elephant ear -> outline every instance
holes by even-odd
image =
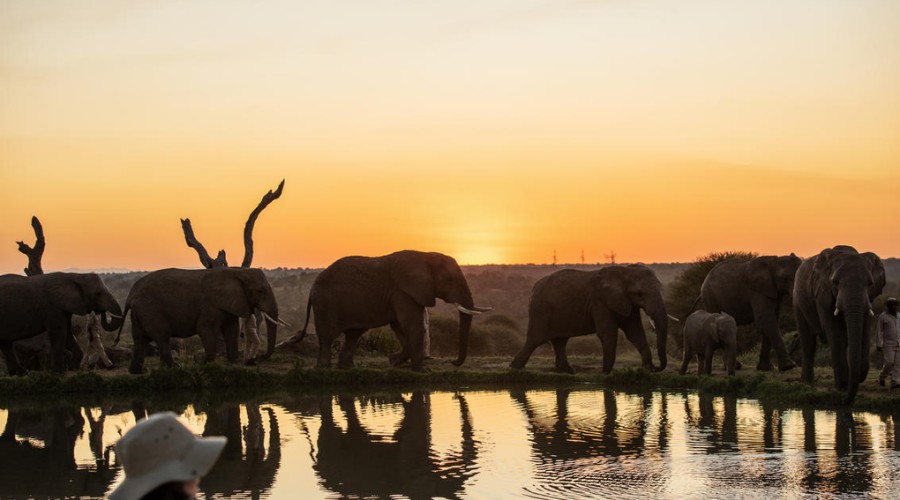
[[[820,303],[827,305],[830,309],[834,302],[834,298],[832,290],[832,282],[834,249],[829,248],[824,250],[814,257],[815,261],[813,269],[814,273],[815,295]]]
[[[86,298],[83,289],[77,280],[62,276],[48,277],[45,287],[52,303],[61,309],[71,314],[79,315],[83,315],[87,314]]]
[[[424,255],[404,255],[393,261],[391,268],[391,277],[396,287],[411,298],[418,304],[424,307],[433,307],[436,303],[436,291],[433,272],[432,268]]]
[[[602,302],[610,309],[620,316],[630,316],[633,308],[632,303],[626,292],[626,284],[622,277],[615,275],[602,275],[597,277],[596,282],[596,292]]]
[[[238,317],[248,317],[252,311],[243,285],[236,273],[216,270],[207,274],[201,281],[201,288],[207,300],[216,308]]]
[[[749,288],[754,291],[760,293],[769,298],[774,299],[778,299],[778,290],[773,276],[774,270],[767,259],[763,258],[757,258],[747,262],[746,267],[745,278]]]
[[[886,276],[884,264],[880,258],[875,254],[871,252],[866,252],[861,255],[866,259],[873,281],[869,288],[869,296],[870,300],[874,300],[874,298],[881,294],[886,283]]]

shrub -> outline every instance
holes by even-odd
[[[666,298],[666,306],[668,313],[683,321],[674,325],[670,329],[670,338],[669,345],[671,354],[679,353],[683,345],[683,324],[699,296],[702,284],[709,272],[720,262],[731,259],[748,260],[757,257],[755,252],[729,251],[727,252],[715,252],[699,258],[679,274],[668,287]],[[754,338],[757,336],[747,331],[739,331],[739,338]],[[739,350],[743,353],[743,346],[739,345]]]

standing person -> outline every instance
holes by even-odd
[[[245,365],[252,366],[256,365],[256,359],[261,342],[258,333],[256,316],[252,314],[247,317],[241,319],[242,323],[241,332],[245,338]]]
[[[116,454],[123,467],[126,477],[109,496],[109,500],[193,500],[199,491],[199,480],[212,468],[225,446],[227,439],[220,436],[200,438],[196,436],[171,412],[160,412],[141,420],[116,443]]]
[[[900,388],[900,317],[898,317],[898,300],[892,296],[885,303],[885,310],[878,318],[876,329],[876,349],[883,351],[884,365],[877,382],[883,387],[887,376],[891,376],[891,389]]]

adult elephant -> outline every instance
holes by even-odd
[[[701,294],[698,300],[706,311],[714,313],[726,313],[733,317],[738,325],[754,324],[762,339],[757,369],[764,371],[771,370],[770,351],[773,346],[778,360],[779,370],[786,371],[796,366],[789,356],[778,327],[778,320],[780,305],[792,292],[795,275],[803,260],[792,253],[788,256],[762,256],[747,260],[731,259],[719,263],[708,274],[701,287]]]
[[[319,274],[313,284],[308,301],[306,322],[298,337],[305,336],[312,309],[319,343],[318,368],[328,368],[331,364],[331,346],[335,338],[343,332],[345,340],[339,355],[339,367],[346,368],[353,367],[353,357],[358,338],[369,329],[389,324],[401,342],[402,350],[390,356],[391,365],[397,366],[411,359],[412,369],[422,371],[424,356],[423,343],[426,330],[426,308],[435,306],[437,299],[456,305],[459,312],[459,352],[454,364],[459,367],[466,359],[472,316],[491,309],[475,307],[467,281],[455,259],[439,253],[406,250],[379,257],[350,256],[339,259]]]
[[[200,335],[204,346],[206,362],[215,359],[217,337],[224,335],[228,363],[236,362],[238,358],[238,319],[255,313],[267,321],[268,350],[259,360],[267,359],[273,352],[278,324],[285,324],[278,319],[278,306],[273,292],[263,272],[259,269],[241,268],[213,268],[195,270],[173,269],[158,270],[139,279],[130,290],[125,307],[125,313],[131,310],[132,332],[134,343],[134,351],[129,370],[133,374],[141,373],[146,349],[151,340],[157,344],[161,361],[170,368],[173,364],[169,340]]]
[[[516,369],[523,368],[536,348],[549,341],[553,346],[556,356],[555,371],[573,373],[566,356],[566,343],[570,337],[597,333],[603,347],[603,371],[608,374],[614,366],[619,329],[623,330],[626,336],[640,353],[644,369],[663,370],[667,364],[666,350],[668,317],[661,293],[661,283],[651,269],[643,265],[613,265],[595,271],[561,270],[543,278],[534,285],[529,305],[529,323],[525,344],[509,366]],[[641,319],[641,308],[647,313],[657,329],[658,368],[654,367]]]
[[[82,352],[72,332],[72,315],[82,315],[92,312],[100,313],[103,329],[114,331],[115,321],[106,315],[121,318],[122,311],[116,301],[96,273],[68,273],[56,272],[31,276],[8,275],[0,276],[0,345],[10,374],[22,374],[26,371],[20,366],[13,351],[12,343],[48,332],[52,356],[52,370],[59,372],[65,371],[65,350],[72,352],[75,366],[81,361]]]
[[[831,351],[835,387],[846,392],[844,404],[850,404],[855,397],[859,384],[866,379],[869,367],[870,342],[869,327],[873,317],[872,302],[882,291],[886,283],[885,268],[880,258],[872,252],[860,253],[852,246],[835,246],[805,260],[798,270],[793,292],[794,308],[803,355],[801,380],[813,384],[815,354],[817,339],[824,334]]]

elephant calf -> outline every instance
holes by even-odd
[[[733,317],[725,313],[710,313],[704,310],[697,310],[686,319],[684,330],[684,346],[683,361],[679,373],[684,375],[691,360],[696,356],[698,363],[698,375],[710,375],[712,370],[712,360],[714,352],[718,349],[724,349],[727,374],[733,376],[735,371],[737,344],[737,324]]]

